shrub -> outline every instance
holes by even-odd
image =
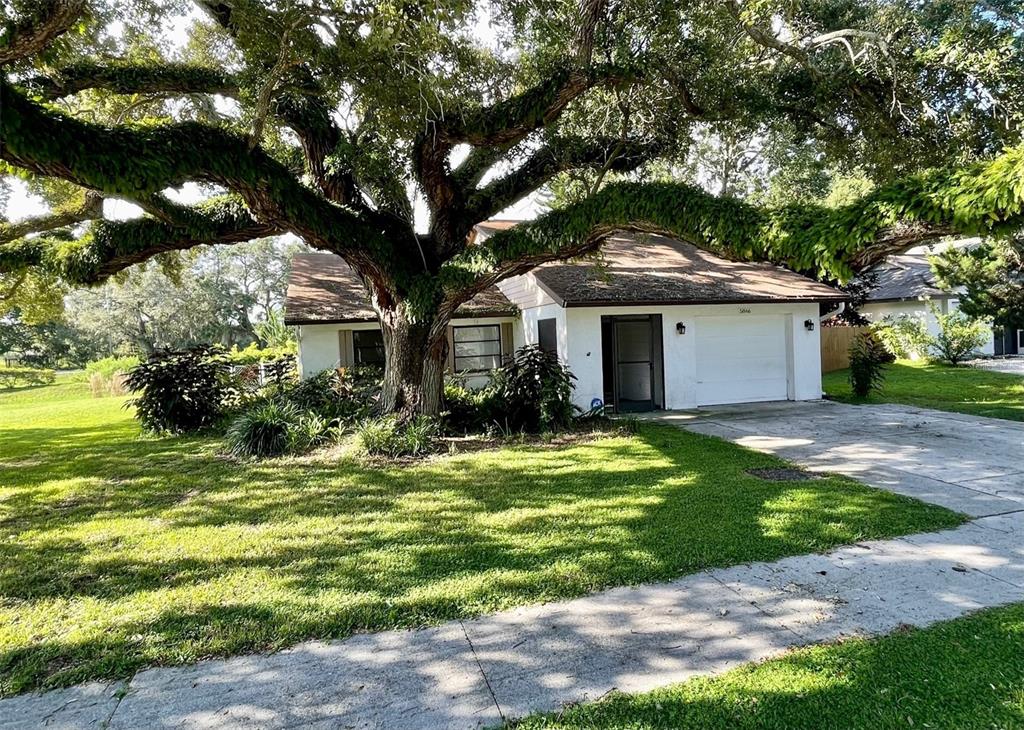
[[[6,366],[0,365],[0,387],[11,389],[19,387],[46,385],[55,382],[56,376],[55,372],[51,369],[36,368],[21,366]]]
[[[293,360],[297,352],[297,346],[293,343],[278,347],[270,347],[262,348],[256,343],[252,343],[243,349],[239,349],[236,344],[227,354],[227,358],[232,365],[248,365],[288,358]]]
[[[868,332],[860,335],[853,340],[850,347],[850,373],[849,377],[853,393],[860,397],[867,397],[872,391],[880,390],[884,381],[885,364],[891,361],[891,355],[877,337],[872,333]]]
[[[341,370],[326,370],[284,388],[281,396],[302,410],[318,414],[329,420],[352,422],[370,417],[379,401],[382,384],[382,374],[379,368],[365,366]]]
[[[517,351],[511,361],[495,371],[495,387],[507,422],[513,427],[530,431],[550,430],[554,431],[569,426],[575,411],[571,399],[575,377],[568,368],[561,363],[555,354],[544,350],[535,345],[528,345]]]
[[[440,431],[439,425],[436,420],[424,415],[420,415],[403,424],[395,415],[364,421],[356,431],[356,438],[362,450],[371,455],[395,458],[402,456],[419,456],[433,451]]]
[[[960,311],[947,314],[942,314],[933,307],[933,313],[938,323],[940,333],[932,340],[931,349],[937,358],[952,365],[956,365],[967,359],[984,344],[991,335],[989,329],[982,321],[972,318]]]
[[[888,315],[878,322],[872,324],[871,329],[886,350],[894,357],[907,358],[914,356],[927,356],[932,340],[925,322],[921,317],[903,314],[898,316]]]
[[[127,356],[123,357],[109,357],[90,362],[85,367],[85,373],[90,374],[96,373],[108,379],[117,373],[127,374],[131,369],[140,364],[141,360],[136,356]]]
[[[465,433],[483,431],[495,420],[499,410],[496,388],[492,385],[482,389],[474,389],[467,387],[459,378],[446,381],[444,388],[445,413],[443,418],[446,428],[451,431]]]
[[[127,384],[131,391],[140,394],[129,403],[136,407],[136,416],[146,430],[153,432],[183,433],[199,430],[213,425],[223,412],[230,382],[222,348],[198,347],[183,351],[162,351],[154,354],[146,361],[133,368],[128,375]]]
[[[229,452],[236,456],[261,457],[279,456],[291,450],[293,445],[293,437],[291,432],[299,423],[301,413],[294,405],[271,399],[259,402],[237,416],[228,428],[225,437]]]
[[[328,442],[339,432],[331,425],[331,421],[316,413],[305,413],[300,416],[297,422],[290,427],[288,432],[289,444],[289,451],[293,453],[306,453]]]

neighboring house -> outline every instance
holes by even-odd
[[[573,401],[584,410],[601,401],[623,411],[690,408],[704,405],[781,400],[807,400],[821,398],[819,322],[822,302],[833,308],[846,298],[843,293],[785,269],[767,264],[731,262],[684,242],[662,237],[619,233],[604,243],[600,262],[551,263],[505,281],[460,308],[450,330],[449,368],[485,382],[487,371],[515,349],[531,342],[558,354],[577,377]],[[305,376],[329,367],[383,360],[376,320],[358,278],[339,258],[324,253],[296,257],[286,303],[286,323],[299,326],[300,369]],[[513,223],[494,221],[477,227],[479,241]]]
[[[1006,325],[996,325],[993,327],[994,337],[994,348],[993,353],[998,356],[1009,355],[1024,355],[1024,321]]]
[[[876,286],[867,297],[865,304],[860,307],[859,312],[871,321],[878,321],[887,316],[909,315],[923,319],[931,336],[939,333],[939,325],[931,304],[942,314],[954,313],[958,308],[958,294],[942,290],[938,286],[928,258],[932,251],[926,247],[917,247],[904,254],[891,256],[870,271],[876,276]],[[991,355],[996,352],[995,337],[991,337],[981,349],[981,354]],[[975,239],[969,239],[953,245],[972,245]]]

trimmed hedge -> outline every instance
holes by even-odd
[[[45,385],[55,383],[56,375],[54,370],[17,366],[0,366],[0,388],[11,389],[18,387]]]

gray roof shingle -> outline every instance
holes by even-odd
[[[838,301],[847,298],[843,292],[782,267],[770,264],[730,261],[689,243],[663,236],[617,232],[602,245],[603,263],[586,262],[545,264],[533,271],[538,280],[554,299],[565,306],[587,306],[661,304],[700,304],[817,301]]]
[[[938,287],[926,254],[905,254],[891,256],[870,271],[876,276],[876,287],[868,294],[867,301],[874,302],[913,300],[928,298],[941,298],[953,296],[948,292],[944,291]]]
[[[840,301],[846,298],[845,293],[784,268],[766,263],[737,262],[724,259],[689,243],[661,236],[620,232],[612,235],[602,247],[602,263],[589,261],[551,263],[540,266],[533,272],[541,286],[560,304],[567,306],[702,304],[819,301]],[[377,319],[359,276],[339,257],[329,253],[297,254],[293,260],[285,307],[285,322],[291,324],[363,322]],[[516,307],[494,286],[459,307],[458,316],[500,316],[518,313]],[[515,222],[502,221],[482,224],[480,229],[504,230]]]

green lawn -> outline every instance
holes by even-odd
[[[614,729],[631,730],[662,728],[674,730],[823,729],[877,730],[895,728],[983,729],[1024,727],[1024,603],[946,622],[923,630],[909,630],[873,640],[858,640],[800,650],[779,659],[740,668],[715,678],[702,678],[642,695],[614,695],[603,701],[570,709],[561,715],[532,717],[515,726],[520,730]]]
[[[666,579],[705,568],[821,550],[843,543],[953,526],[962,516],[838,478],[773,484],[747,475],[744,470],[780,464],[775,458],[667,427],[645,427],[637,437],[608,438],[558,449],[524,447],[444,457],[412,468],[372,468],[338,455],[243,464],[219,456],[215,438],[144,438],[119,398],[92,399],[85,384],[67,384],[0,395],[0,695],[102,677],[125,677],[141,666],[190,662],[201,658],[285,646],[309,637],[333,638],[357,631],[416,626],[517,605],[584,594],[608,586]]]
[[[938,364],[928,364],[917,361],[898,361],[887,368],[883,391],[864,399],[854,397],[849,384],[847,369],[823,375],[823,388],[828,396],[840,401],[852,403],[896,403],[974,415],[1024,421],[1024,378],[1015,375],[965,367],[954,367]]]

